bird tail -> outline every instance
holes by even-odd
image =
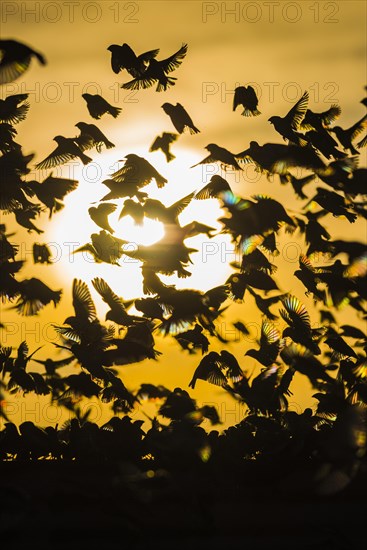
[[[166,154],[166,158],[167,162],[169,162],[175,159],[177,157],[170,152],[167,152]]]
[[[47,64],[46,60],[44,56],[38,52],[33,52],[36,57],[38,60],[40,64],[45,65]]]
[[[122,110],[121,108],[111,106],[110,108],[109,106],[108,112],[115,118],[119,115]]]
[[[191,135],[195,134],[200,133],[200,131],[197,127],[193,126],[189,128],[190,133]]]
[[[168,87],[174,86],[176,82],[177,78],[164,76],[159,81],[156,90],[157,92],[166,91]]]
[[[348,220],[350,223],[354,223],[356,220],[358,216],[359,215],[349,212],[345,212],[345,215]]]
[[[107,140],[105,141],[105,145],[107,149],[111,149],[112,148],[116,146],[111,142]]]
[[[158,175],[157,174],[156,179],[155,177],[158,188],[161,188],[167,183],[167,179],[162,176]]]
[[[84,154],[81,154],[80,158],[84,165],[85,165],[92,161],[92,158]]]
[[[252,110],[248,108],[245,108],[243,112],[242,111],[242,116],[248,117],[251,116],[257,116],[261,114],[261,112],[257,109]]]

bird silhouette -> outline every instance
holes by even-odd
[[[114,73],[118,74],[121,70],[125,70],[134,77],[140,77],[145,71],[150,61],[158,55],[160,49],[151,50],[137,56],[131,47],[126,42],[120,46],[115,44],[108,46],[107,50],[111,52],[111,67]]]
[[[101,95],[95,94],[83,93],[82,97],[86,102],[88,111],[91,117],[95,119],[99,119],[105,114],[110,114],[113,118],[117,118],[121,112],[123,108],[113,106],[104,99]]]
[[[135,225],[142,226],[144,221],[145,215],[145,210],[143,205],[139,202],[137,202],[131,199],[125,199],[123,207],[119,215],[119,221],[123,217],[127,216],[131,216],[134,221]]]
[[[88,252],[92,255],[95,262],[98,263],[104,262],[114,265],[121,265],[117,262],[125,252],[123,247],[128,241],[114,237],[104,230],[103,230],[98,233],[93,233],[91,236],[91,243],[87,243],[78,248],[73,251],[73,254],[81,252]]]
[[[108,216],[113,213],[117,209],[117,205],[110,203],[103,203],[95,207],[91,206],[88,210],[89,215],[96,225],[109,232],[114,234],[114,229],[110,225],[108,220]]]
[[[137,187],[140,188],[150,183],[154,179],[158,188],[162,188],[167,183],[167,179],[162,176],[145,158],[132,153],[131,153],[124,156],[125,163],[124,166],[112,174],[112,180],[124,182],[134,182]]]
[[[328,127],[340,116],[341,112],[340,106],[333,104],[328,110],[321,112],[314,112],[309,109],[307,109],[304,117],[300,124],[300,129],[303,131],[315,130],[318,131]]]
[[[321,187],[316,187],[316,193],[310,200],[306,205],[306,206],[312,202],[315,202],[320,205],[323,209],[332,214],[336,217],[341,216],[345,216],[350,223],[354,223],[358,216],[354,213],[349,210],[348,205],[344,197],[336,192],[330,191],[326,189]]]
[[[234,96],[233,101],[233,111],[235,111],[239,105],[242,105],[244,109],[241,114],[246,117],[253,116],[257,116],[261,114],[257,107],[258,105],[258,99],[254,88],[250,85],[248,86],[239,86],[235,88]]]
[[[27,115],[30,105],[28,101],[27,103],[28,94],[16,94],[8,96],[4,99],[0,99],[0,122],[12,124],[16,124],[25,119]],[[0,73],[1,75],[1,68]]]
[[[164,154],[168,163],[176,158],[170,150],[170,145],[176,141],[178,137],[178,134],[171,133],[167,132],[163,132],[161,135],[156,137],[152,143],[149,149],[150,153],[159,150],[161,150]]]
[[[33,258],[34,263],[48,264],[52,264],[51,258],[52,254],[48,246],[45,244],[34,243],[33,246],[32,250]]]
[[[200,200],[211,198],[219,198],[222,193],[228,192],[232,193],[229,183],[225,179],[218,175],[213,175],[210,180],[208,184],[198,191],[195,194],[194,198]]]
[[[64,208],[63,198],[78,187],[78,182],[79,181],[65,178],[54,177],[52,171],[42,183],[33,180],[27,183],[31,190],[36,196],[49,210],[49,218],[51,218],[53,214]]]
[[[309,314],[305,306],[294,295],[289,295],[282,299],[282,304],[285,309],[280,309],[279,313],[289,326],[283,330],[283,337],[289,336],[292,340],[292,341],[300,344],[304,347],[310,350],[313,354],[317,355],[321,353],[320,348],[315,338],[317,331],[311,329],[311,323]]]
[[[98,153],[100,153],[104,144],[106,149],[110,149],[116,146],[112,142],[108,140],[98,127],[93,124],[88,124],[83,122],[79,122],[75,125],[80,131],[80,135],[74,139],[79,147],[82,151],[89,149],[95,146]]]
[[[245,356],[249,356],[252,357],[266,367],[270,366],[275,363],[279,354],[280,350],[284,347],[285,341],[281,339],[281,336],[275,325],[271,323],[268,319],[263,319],[261,327],[261,333],[259,343],[260,347],[257,349],[253,348],[246,351]]]
[[[34,56],[42,66],[47,64],[44,55],[25,44],[16,40],[0,40],[0,50],[1,54],[0,58],[0,84],[5,84],[15,81],[27,71]]]
[[[164,111],[170,118],[173,125],[178,133],[181,134],[186,130],[188,130],[190,134],[196,134],[201,132],[194,124],[190,116],[184,107],[180,103],[176,103],[176,105],[166,102],[161,106]]]
[[[104,301],[110,308],[106,313],[105,320],[110,320],[121,326],[127,327],[137,322],[141,322],[145,319],[128,314],[123,299],[117,296],[108,285],[104,279],[96,277],[91,282]]]
[[[92,159],[83,153],[73,138],[66,138],[59,135],[52,138],[57,142],[57,147],[43,160],[34,166],[38,169],[45,169],[54,167],[68,162],[78,157],[82,162],[85,165],[92,161]]]
[[[301,123],[306,113],[309,99],[309,94],[306,90],[302,96],[284,117],[276,116],[271,116],[268,120],[274,127],[277,132],[282,136],[284,140],[287,140],[291,143],[302,146],[307,145],[307,140],[300,134],[298,132]]]
[[[142,74],[137,76],[132,80],[126,83],[122,84],[121,88],[134,90],[143,88],[144,89],[151,87],[157,83],[156,92],[166,91],[170,87],[175,85],[176,78],[167,75],[180,66],[187,53],[188,48],[188,44],[183,44],[179,50],[169,57],[163,60],[156,60],[155,58],[151,58],[147,67]]]
[[[242,170],[237,161],[234,154],[229,151],[228,150],[213,143],[209,143],[205,148],[209,151],[210,154],[198,163],[190,167],[192,168],[203,164],[207,164],[219,162],[225,171],[229,168],[236,170]]]
[[[54,291],[39,279],[33,277],[31,278],[20,281],[19,294],[20,294],[14,307],[20,315],[27,316],[35,315],[45,306],[52,302],[56,308],[61,299],[62,290]]]
[[[13,210],[15,217],[17,223],[21,226],[27,229],[30,234],[33,230],[38,234],[44,233],[44,230],[40,229],[32,222],[40,213],[42,209],[40,206],[35,204],[36,205],[30,205],[24,208],[18,208]]]
[[[339,126],[334,126],[329,130],[335,134],[338,140],[343,147],[345,151],[349,150],[352,155],[359,154],[359,151],[354,147],[352,142],[363,132],[367,125],[367,115],[363,116],[363,117],[350,127],[346,129],[344,129]]]

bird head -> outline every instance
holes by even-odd
[[[277,117],[273,116],[269,118],[268,121],[272,124],[274,124],[276,120]]]
[[[113,44],[109,46],[107,48],[108,52],[109,51],[113,53],[113,52],[118,50],[121,47],[115,44]]]

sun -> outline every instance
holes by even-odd
[[[88,209],[93,205],[97,205],[108,189],[100,182],[123,164],[124,153],[120,154],[114,150],[102,153],[92,162],[85,166],[74,166],[72,171],[65,165],[61,173],[54,176],[70,177],[79,181],[77,189],[65,197],[63,210],[51,218],[48,229],[49,245],[58,264],[58,275],[63,284],[71,285],[73,278],[77,277],[89,284],[94,277],[103,277],[116,293],[126,299],[132,299],[143,295],[142,286],[141,262],[126,255],[122,255],[118,265],[103,263],[96,263],[90,252],[74,252],[81,246],[91,241],[91,234],[99,233],[102,229],[95,224],[89,216]],[[233,249],[229,236],[220,234],[220,225],[217,220],[222,214],[217,200],[212,199],[204,201],[192,200],[179,217],[180,224],[184,225],[195,220],[214,228],[218,234],[211,238],[201,234],[186,240],[186,245],[196,251],[191,254],[192,264],[187,268],[191,276],[183,279],[173,276],[161,276],[162,280],[179,288],[194,288],[205,291],[225,282],[230,272],[228,263],[235,260]],[[203,182],[196,169],[189,170],[197,159],[197,153],[188,149],[182,149],[171,163],[167,163],[160,152],[149,153],[144,149],[135,147],[134,152],[148,160],[168,181],[164,188],[158,189],[154,181],[143,189],[151,197],[159,200],[167,206],[201,187],[207,182]],[[134,220],[129,216],[118,219],[125,199],[118,199],[112,202],[118,206],[108,219],[116,237],[128,241],[125,249],[132,250],[140,245],[149,246],[159,241],[165,234],[164,225],[160,222],[146,218],[141,226],[135,224]]]

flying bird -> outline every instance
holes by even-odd
[[[174,133],[163,132],[160,136],[157,136],[151,145],[149,151],[152,152],[159,150],[161,150],[164,154],[168,163],[177,157],[170,152],[170,145],[176,141],[179,135]]]
[[[108,46],[107,50],[111,52],[111,67],[114,73],[117,74],[122,70],[126,70],[133,78],[141,76],[147,68],[150,61],[158,55],[159,49],[151,50],[137,56],[131,47],[126,42],[120,46],[115,44]]]
[[[211,198],[219,198],[223,193],[228,192],[232,193],[232,191],[227,180],[218,175],[213,175],[210,180],[208,184],[201,189],[195,193],[194,198],[200,200]]]
[[[111,308],[106,312],[105,321],[110,320],[121,326],[127,327],[133,324],[137,321],[144,322],[144,318],[139,317],[128,314],[123,299],[115,294],[104,279],[96,277],[91,281],[94,287],[100,295],[105,303]]]
[[[93,94],[85,93],[81,95],[86,102],[89,113],[92,118],[99,119],[105,114],[109,114],[115,118],[119,115],[122,110],[121,108],[113,106],[105,100],[102,96],[98,94]]]
[[[82,122],[78,122],[75,126],[80,130],[80,134],[75,140],[75,141],[82,151],[89,149],[95,146],[98,153],[100,153],[104,144],[106,149],[110,149],[116,146],[110,141],[109,141],[99,128],[93,124],[89,124]]]
[[[12,124],[16,124],[25,119],[27,115],[29,108],[29,102],[27,102],[28,94],[17,94],[8,96],[4,99],[0,99],[0,122]]]
[[[27,183],[31,190],[36,196],[49,210],[49,218],[51,218],[54,213],[59,211],[64,207],[63,198],[78,187],[78,180],[54,177],[52,172],[42,183],[33,180]]]
[[[147,67],[143,73],[127,83],[122,84],[121,88],[131,90],[146,89],[156,84],[157,83],[156,92],[166,91],[170,87],[175,85],[177,79],[167,75],[180,66],[187,53],[188,48],[188,44],[183,44],[179,50],[169,57],[163,60],[157,60],[154,58],[151,59]]]
[[[219,162],[225,171],[231,168],[235,170],[242,170],[236,159],[234,154],[224,148],[210,142],[205,148],[211,153],[201,161],[190,168],[192,168],[203,164],[207,164]]]
[[[91,243],[87,243],[78,248],[73,251],[73,254],[84,251],[89,252],[97,263],[105,262],[115,265],[120,265],[118,261],[124,253],[123,247],[127,242],[127,241],[114,237],[104,230],[99,233],[95,233],[91,235]]]
[[[242,105],[244,109],[241,114],[246,117],[253,116],[257,116],[262,113],[257,109],[258,103],[258,99],[255,91],[253,87],[249,85],[248,87],[243,86],[239,86],[235,88],[233,103],[233,111],[235,111],[239,105]]]
[[[337,105],[332,105],[327,111],[321,112],[314,112],[309,109],[307,109],[304,117],[300,124],[300,129],[303,131],[316,130],[321,130],[328,127],[340,116],[341,112],[341,108]]]
[[[88,209],[88,212],[92,220],[101,228],[106,230],[112,234],[114,230],[110,225],[108,220],[108,216],[116,210],[117,206],[111,203],[105,203],[98,205],[98,207],[93,207],[93,206]]]
[[[274,127],[277,132],[282,136],[284,140],[287,140],[291,143],[302,146],[307,145],[307,142],[301,134],[297,133],[300,127],[300,125],[306,113],[309,99],[309,94],[306,90],[302,96],[284,117],[276,116],[271,116],[268,120]]]
[[[57,142],[57,146],[44,160],[35,165],[36,169],[48,169],[68,162],[78,157],[82,162],[85,165],[92,161],[92,159],[83,153],[81,149],[78,146],[73,138],[66,138],[59,135],[52,138]]]
[[[166,102],[161,106],[164,111],[170,118],[173,125],[178,133],[181,134],[186,130],[188,130],[190,134],[196,134],[201,132],[194,124],[190,116],[184,107],[180,103],[176,103],[176,105]]]
[[[124,156],[125,163],[123,167],[111,175],[114,180],[123,182],[128,181],[134,182],[137,187],[140,188],[149,184],[154,179],[158,188],[162,188],[167,183],[167,179],[162,176],[145,158],[132,153]]]
[[[343,147],[345,151],[349,150],[352,155],[359,154],[359,151],[354,147],[352,142],[360,135],[367,126],[367,114],[358,121],[350,127],[346,129],[344,129],[339,126],[335,126],[329,129],[336,135],[338,140]]]
[[[5,84],[15,81],[27,71],[29,67],[33,57],[35,57],[41,65],[46,65],[46,60],[44,55],[21,42],[14,40],[0,40],[0,84]]]
[[[52,302],[56,306],[60,301],[62,293],[62,290],[54,291],[43,282],[37,278],[31,278],[20,281],[20,294],[14,307],[21,315],[28,316],[36,315],[42,308]]]

